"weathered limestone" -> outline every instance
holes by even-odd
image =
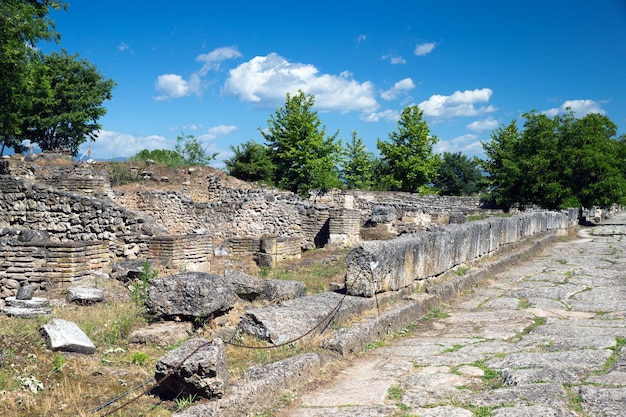
[[[51,312],[48,299],[41,297],[32,297],[31,299],[21,300],[11,296],[4,299],[6,305],[0,309],[0,313],[10,316],[25,318],[31,318],[49,315]]]
[[[222,276],[197,272],[185,272],[151,280],[148,285],[145,304],[149,314],[155,318],[168,320],[179,319],[192,321],[196,319],[206,319],[224,314],[231,309],[239,299],[232,284]]]
[[[191,339],[179,347],[169,352],[156,363],[155,380],[160,383],[158,391],[162,397],[170,399],[179,397],[183,398],[190,395],[202,398],[220,398],[224,395],[228,380],[228,373],[224,351],[224,343],[219,338],[209,341],[202,339]]]
[[[59,350],[87,354],[92,354],[96,352],[96,347],[87,336],[75,323],[60,319],[54,319],[41,327],[40,331],[48,340],[52,350]]]
[[[390,241],[370,241],[362,242],[354,247],[347,256],[348,269],[346,277],[346,286],[349,294],[371,297],[375,293],[398,290],[413,285],[414,281],[424,280],[438,275],[454,267],[476,259],[493,252],[503,246],[536,234],[548,231],[565,231],[576,219],[569,219],[567,213],[538,212],[505,218],[494,218],[458,225],[451,225],[436,231],[404,236]]]
[[[375,308],[376,304],[385,305],[389,302],[390,297],[382,296],[377,299],[349,296],[331,292],[325,292],[310,296],[302,297],[286,301],[282,303],[259,308],[250,309],[242,316],[238,327],[244,332],[269,341],[275,344],[284,343],[295,339],[308,332],[315,334],[322,333],[329,325],[345,322],[356,315]]]
[[[216,400],[195,405],[175,414],[178,417],[239,417],[263,412],[278,403],[287,391],[303,385],[319,372],[323,364],[323,357],[316,353],[308,353],[272,363],[264,366],[251,368],[247,370],[242,382],[235,384],[228,389],[228,395]]]
[[[67,299],[68,302],[73,302],[79,304],[92,304],[97,302],[101,302],[105,301],[105,297],[103,289],[93,288],[77,287],[75,288],[71,288],[68,290]]]
[[[306,295],[306,287],[304,283],[298,281],[294,281],[271,279],[259,279],[237,271],[226,270],[224,276],[233,286],[238,296],[243,299],[252,302],[256,301],[265,302],[279,302],[291,299],[302,297]]]
[[[192,331],[192,324],[188,322],[158,322],[142,328],[132,331],[129,336],[129,343],[153,345],[163,347],[170,346],[188,337]]]

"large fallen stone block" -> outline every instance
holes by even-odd
[[[314,376],[318,373],[324,362],[323,357],[316,353],[306,353],[263,366],[248,369],[242,381],[229,388],[228,395],[216,400],[203,402],[176,413],[175,417],[235,417],[255,415],[271,408],[279,402],[286,391],[290,392],[303,386]]]
[[[54,319],[49,322],[40,328],[41,333],[48,338],[50,346],[52,350],[57,350],[87,354],[92,354],[96,352],[96,347],[87,336],[75,323],[60,319]]]
[[[242,317],[238,327],[244,332],[269,341],[275,344],[279,344],[294,340],[308,332],[312,334],[318,334],[325,330],[330,323],[342,323],[355,315],[376,307],[376,300],[359,297],[353,297],[331,292],[325,292],[314,295],[290,300],[277,305],[272,305],[248,310]]]
[[[145,305],[149,314],[155,318],[168,320],[179,319],[189,321],[193,321],[198,318],[205,319],[222,315],[232,309],[235,304],[239,299],[233,286],[225,277],[201,272],[186,272],[155,279],[150,281],[147,289]]]
[[[171,351],[160,359],[156,365],[155,380],[160,383],[157,390],[160,396],[167,399],[195,396],[203,398],[221,398],[224,394],[228,379],[228,373],[224,349],[224,343],[220,338],[209,341],[198,338],[189,340],[179,347]]]
[[[304,283],[298,281],[294,281],[271,279],[260,279],[240,272],[227,270],[224,275],[227,281],[234,286],[235,291],[240,298],[250,301],[257,301],[280,302],[295,298],[306,296],[306,287]]]

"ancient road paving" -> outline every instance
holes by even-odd
[[[486,283],[442,309],[443,313],[420,323],[415,334],[395,340],[354,359],[351,364],[314,391],[302,393],[281,416],[316,417],[326,416],[347,417],[421,416],[425,417],[516,416],[626,416],[626,214],[620,214],[602,225],[581,230],[577,239],[557,243],[530,259],[494,276]]]

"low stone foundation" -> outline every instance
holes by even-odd
[[[34,284],[41,288],[49,284],[74,281],[90,276],[91,272],[96,270],[110,272],[110,263],[108,242],[20,242],[15,239],[5,239],[0,246],[0,297],[14,296],[21,285]]]

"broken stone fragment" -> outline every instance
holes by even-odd
[[[32,299],[35,291],[35,287],[31,285],[25,285],[21,287],[18,290],[16,297],[17,300],[28,300]]]
[[[104,292],[102,289],[92,288],[86,288],[78,287],[69,289],[67,297],[68,302],[74,302],[80,304],[90,304],[98,302],[103,302],[105,299]]]
[[[169,399],[178,397],[183,398],[189,396],[195,396],[203,398],[221,398],[224,394],[228,379],[228,374],[224,349],[224,343],[220,338],[209,341],[198,338],[189,340],[179,347],[171,351],[160,359],[156,365],[155,380],[160,383],[157,393],[163,398]]]
[[[92,354],[96,352],[96,347],[87,336],[75,323],[60,319],[54,319],[49,322],[40,328],[40,332],[48,339],[52,350],[57,350],[87,354]]]

